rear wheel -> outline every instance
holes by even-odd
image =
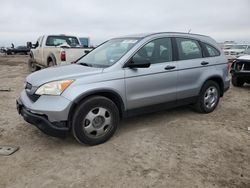
[[[209,113],[213,111],[217,106],[219,102],[220,96],[220,90],[219,85],[215,82],[211,80],[208,80],[203,86],[200,93],[198,100],[195,105],[197,111],[201,113]]]
[[[49,59],[48,62],[48,67],[52,67],[56,65],[55,61],[53,59]]]
[[[242,81],[242,79],[237,77],[233,75],[232,78],[232,82],[233,86],[238,87],[242,87],[244,84],[245,83],[243,79]]]
[[[38,70],[40,68],[38,67],[37,67],[33,60],[30,58],[28,61],[28,68],[30,72],[34,72]]]
[[[95,145],[103,143],[112,137],[116,130],[119,123],[119,112],[117,106],[109,99],[105,97],[99,96],[94,96],[89,98],[79,105],[74,114],[72,122],[72,132],[74,136],[78,142],[90,145]]]

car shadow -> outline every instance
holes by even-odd
[[[120,124],[119,129],[116,134],[118,135],[126,133],[132,131],[149,127],[155,126],[159,126],[164,122],[171,122],[175,121],[181,116],[189,114],[191,115],[195,113],[196,113],[193,108],[190,107],[192,106],[180,106],[182,107],[178,107],[166,110],[151,113],[143,114],[138,116],[126,118],[122,120]]]
[[[126,134],[133,131],[159,126],[161,126],[166,122],[172,122],[176,121],[179,117],[190,115],[197,114],[191,106],[180,106],[182,107],[178,107],[166,110],[150,113],[140,115],[132,117],[122,119],[118,128],[114,136],[116,137],[115,139],[121,135]],[[85,146],[87,148],[90,146],[83,144],[79,144],[75,139],[72,134],[69,133],[65,138],[61,138],[53,137],[46,135],[36,128],[32,129],[34,130],[32,134],[37,134],[35,138],[36,138],[36,142],[37,142],[43,145],[53,145],[53,147],[63,147],[67,148],[70,147],[77,148]],[[111,144],[113,139],[111,137]],[[33,135],[32,138],[34,138]]]

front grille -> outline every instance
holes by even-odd
[[[35,93],[36,92],[32,90],[32,84],[31,84],[27,82],[25,86],[26,93],[29,98],[31,101],[35,102],[39,99],[40,95],[36,95]]]
[[[26,90],[27,95],[31,101],[32,100],[34,102],[35,102],[39,99],[40,95],[33,94],[29,94]]]
[[[244,66],[244,70],[250,71],[250,63],[245,63]]]
[[[235,65],[235,70],[238,71],[250,71],[250,61],[248,61],[238,60]]]

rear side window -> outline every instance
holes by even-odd
[[[177,46],[178,48],[179,60],[186,60],[191,59],[202,58],[202,51],[198,41],[190,39],[182,38],[176,38]]]
[[[210,45],[209,45],[205,43],[204,42],[205,49],[206,47],[207,52],[206,56],[209,57],[213,57],[221,55],[220,54],[219,50],[218,50]]]

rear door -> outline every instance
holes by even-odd
[[[141,48],[133,57],[136,58],[148,59],[151,63],[150,67],[146,68],[125,68],[125,81],[126,91],[127,105],[128,109],[132,109],[163,103],[170,101],[172,102],[176,102],[176,95],[177,73],[177,63],[173,61],[173,56],[172,49],[171,38],[159,38],[151,41]]]
[[[177,37],[175,39],[177,48],[178,56],[179,61],[178,62],[179,71],[178,72],[177,95],[177,100],[189,98],[193,97],[198,95],[200,90],[200,79],[202,75],[203,72],[206,71],[212,67],[208,66],[206,66],[210,64],[211,59],[207,58],[203,58],[204,56],[202,48],[199,41],[194,39]]]

